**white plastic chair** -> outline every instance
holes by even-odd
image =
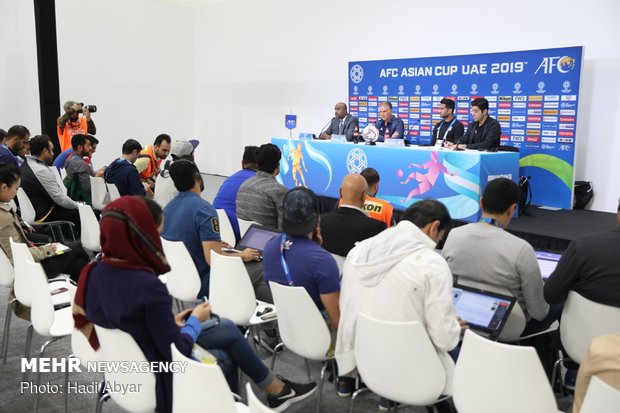
[[[94,208],[98,210],[102,210],[109,199],[107,188],[104,178],[100,177],[96,177],[90,176],[91,192],[92,204]]]
[[[467,330],[455,369],[453,387],[453,399],[459,413],[495,413],[499,411],[503,413],[557,413],[558,411],[552,390],[534,347],[519,346],[493,342]]]
[[[74,327],[74,321],[72,315],[72,309],[70,305],[55,311],[52,297],[46,275],[40,264],[27,260],[25,264],[30,274],[30,283],[32,298],[31,319],[34,330],[40,335],[49,339],[42,345],[38,358],[42,358],[49,344],[71,335]],[[38,370],[36,383],[38,387],[41,380],[41,372]],[[35,401],[35,413],[38,409],[39,397],[38,391]],[[69,289],[69,281],[65,279],[67,292]]]
[[[74,328],[71,334],[71,348],[72,354],[69,356],[79,359],[81,366],[86,370],[88,362],[95,362],[99,361],[100,353],[94,350],[89,343],[85,335],[80,331]],[[68,411],[68,393],[70,392],[64,391],[65,403],[65,411]],[[65,389],[67,389],[69,385],[69,369],[65,373],[65,382],[66,384]],[[102,379],[100,383],[104,382]]]
[[[574,291],[570,291],[564,305],[560,325],[560,334],[562,345],[570,359],[579,364],[589,349],[592,339],[599,336],[617,333],[620,329],[620,308],[600,304],[587,299]],[[551,382],[555,384],[559,377],[560,364],[567,359],[562,357],[555,363]]]
[[[337,264],[339,271],[340,274],[342,274],[345,261],[346,261],[346,257],[344,256],[339,255],[335,254],[332,253],[331,255],[335,260]]]
[[[269,281],[275,304],[279,311],[278,318],[278,329],[284,346],[296,354],[305,358],[308,377],[311,380],[307,359],[325,362],[321,370],[316,411],[319,412],[325,373],[327,366],[326,361],[333,359],[333,354],[328,354],[331,344],[331,337],[327,324],[307,292],[303,287],[287,286]],[[275,363],[277,352],[273,353],[271,368],[273,370]]]
[[[53,174],[60,188],[63,190],[64,194],[68,193],[67,192],[67,187],[65,186],[63,181],[66,176],[66,170],[63,168],[60,170],[64,172],[59,173],[55,173]]]
[[[216,364],[207,364],[198,362],[185,356],[179,352],[174,343],[171,344],[172,361],[186,363],[185,372],[173,373],[173,413],[183,413],[201,410],[198,406],[203,406],[205,411],[223,413],[244,413],[249,411],[247,406],[236,402],[220,367]]]
[[[19,187],[17,191],[17,198],[19,203],[20,209],[20,213],[22,218],[27,224],[32,225],[37,224],[51,227],[55,227],[64,225],[68,225],[71,231],[73,241],[75,241],[75,237],[74,224],[69,221],[51,221],[40,223],[35,223],[36,217],[36,212],[32,203],[23,188]],[[54,229],[51,231],[54,241],[56,237]]]
[[[219,219],[220,233],[221,240],[229,244],[234,247],[236,240],[232,226],[224,209],[217,209],[218,219]]]
[[[597,376],[593,376],[590,381],[580,412],[581,413],[618,413],[620,410],[620,391],[606,383]]]
[[[117,187],[114,183],[106,183],[107,188],[109,193],[110,201],[113,201],[120,198],[122,196],[121,195]]]
[[[249,412],[252,413],[275,413],[275,411],[264,405],[258,398],[255,394],[250,383],[246,383],[246,392],[248,400]]]
[[[93,252],[98,252],[101,250],[100,243],[100,230],[99,223],[92,209],[89,205],[82,204],[78,204],[78,209],[81,225],[81,232],[80,236],[82,245],[87,249]]]
[[[140,392],[110,392],[103,395],[98,401],[96,411],[100,412],[104,401],[111,397],[120,407],[133,413],[139,413],[154,412],[156,407],[156,384],[155,375],[150,372],[105,372],[105,380],[116,384],[138,386]],[[118,329],[109,329],[94,325],[100,344],[100,361],[132,362],[145,363],[148,361],[142,351],[131,335]]]
[[[358,372],[369,389],[387,399],[407,405],[428,406],[437,403],[446,385],[446,373],[437,353],[424,327],[418,322],[391,322],[378,320],[361,313],[357,317],[355,329],[355,346],[354,351]],[[355,398],[364,391],[356,391],[351,401],[350,412],[352,412]]]
[[[184,301],[195,302],[201,287],[201,280],[192,258],[187,249],[182,241],[170,241],[162,238],[162,246],[165,255],[172,270],[165,275],[166,285],[170,294],[178,300]]]
[[[246,220],[238,218],[237,218],[240,231],[240,237],[243,237],[252,224],[258,224],[254,221]]]
[[[0,247],[0,285],[7,288],[13,288],[14,282],[14,268],[4,251]],[[6,361],[8,349],[8,342],[12,309],[12,304],[16,301],[16,297],[7,303],[7,307],[3,332],[2,337],[2,342],[0,346],[0,355],[3,359],[3,364],[6,364]]]
[[[9,204],[12,210],[15,212],[17,211],[17,206],[13,198],[12,200],[10,200]]]
[[[251,333],[257,334],[256,328],[260,325],[275,321],[276,319],[263,320],[255,315],[257,311],[261,311],[270,306],[275,314],[276,309],[274,305],[263,302],[257,302],[253,286],[242,259],[238,257],[221,255],[212,250],[211,254],[209,299],[213,312],[232,321],[239,326],[249,327]]]

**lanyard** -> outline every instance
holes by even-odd
[[[503,228],[502,224],[495,220],[496,219],[488,218],[481,218],[479,222],[482,222],[487,223],[491,225],[497,226],[499,228]]]
[[[452,129],[453,125],[457,119],[456,120],[456,116],[451,122],[448,127],[446,131],[442,140],[445,140],[447,136],[447,135],[450,131]],[[443,118],[437,130],[437,135],[439,135],[440,130],[444,123],[444,122]],[[437,137],[438,139],[438,136]]]
[[[294,285],[288,265],[284,257],[284,253],[285,245],[287,241],[286,236],[286,234],[282,234],[281,239],[281,244],[280,248],[281,256],[281,261],[287,281],[289,286],[294,286]]]

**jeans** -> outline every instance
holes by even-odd
[[[217,326],[206,331],[202,331],[197,340],[197,344],[210,351],[218,360],[218,364],[221,368],[232,391],[236,393],[238,389],[237,376],[237,366],[253,381],[263,388],[270,384],[274,377],[270,370],[265,366],[252,349],[240,331],[234,323],[228,319],[222,318]]]

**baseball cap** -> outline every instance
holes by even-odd
[[[289,235],[302,235],[313,231],[317,225],[319,217],[315,200],[315,195],[313,191],[304,187],[299,187],[289,191],[284,197],[283,206],[283,232]]]
[[[199,140],[192,140],[188,141],[184,140],[176,140],[172,145],[170,153],[178,157],[187,156],[191,154],[199,144]]]

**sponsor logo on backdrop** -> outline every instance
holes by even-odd
[[[556,71],[563,73],[567,73],[575,68],[576,64],[576,59],[572,57],[568,56],[554,56],[550,57],[544,57],[537,68],[534,74],[538,74],[541,70],[543,74],[552,74]]]
[[[498,116],[497,119],[499,121],[510,121],[510,116]]]
[[[387,85],[383,85],[382,90],[382,94],[384,95],[388,95],[388,87]]]
[[[359,111],[363,112],[367,112],[368,110],[368,108],[366,107],[359,107],[359,109],[358,107]]]
[[[528,129],[527,131],[526,129],[526,135],[531,135],[540,136],[541,132],[542,131],[538,130],[532,129],[533,130]]]
[[[517,95],[522,93],[521,88],[522,86],[520,82],[515,82],[513,86],[514,89],[512,93]]]
[[[368,118],[366,117],[360,117],[359,120],[359,122],[364,122],[364,123],[368,122]]]
[[[525,122],[526,118],[525,116],[512,116],[512,121],[515,122]]]
[[[350,78],[352,82],[356,84],[360,83],[363,79],[364,75],[364,73],[363,69],[361,65],[355,64],[357,65],[352,66],[350,72]]]
[[[529,101],[537,101],[542,102],[543,98],[542,96],[538,95],[533,95],[529,96]]]
[[[422,131],[424,132],[420,132],[420,136],[429,137],[431,136],[431,132],[429,131]]]
[[[559,101],[559,95],[547,95],[545,96],[544,97],[544,101]]]
[[[469,101],[470,99],[470,97],[468,96],[458,96],[457,99],[459,101]]]
[[[378,106],[378,102],[374,101],[369,101],[368,104],[368,106],[372,107],[376,107]]]
[[[539,116],[528,116],[527,119],[528,122],[541,122],[541,117]]]
[[[370,95],[374,94],[373,93],[373,88],[372,86],[368,86],[367,90],[367,94]]]
[[[513,99],[511,99],[515,102],[523,102],[527,101],[527,97],[525,96],[513,96]]]
[[[359,89],[357,85],[355,85],[353,89],[353,93],[354,95],[358,95],[359,93]]]
[[[577,100],[577,96],[575,95],[562,95],[561,97],[561,101],[575,101]]]
[[[558,110],[552,109],[545,109],[543,112],[544,115],[558,115]]]
[[[528,104],[528,108],[542,108],[542,102],[531,102],[529,103]]]
[[[380,96],[376,99],[380,102],[384,102],[387,101],[387,96]]]
[[[432,88],[432,94],[434,95],[438,95],[439,93],[439,86],[438,84],[434,84]]]
[[[536,136],[526,136],[526,142],[540,142],[540,138]]]
[[[408,101],[410,100],[408,96],[401,96],[397,99],[400,101]]]
[[[499,99],[498,98],[497,96],[484,96],[484,98],[488,100],[490,102],[495,102]]]
[[[544,116],[543,119],[544,122],[548,122],[557,123],[558,121],[557,117],[551,116]]]
[[[363,170],[368,167],[368,161],[365,153],[362,149],[354,148],[347,154],[346,164],[348,172],[358,174]]]
[[[564,130],[573,130],[575,129],[575,125],[573,124],[559,124],[559,128],[557,129]]]
[[[415,88],[415,90],[414,94],[416,95],[420,95],[421,93],[421,86],[418,84],[416,84],[414,90]]]
[[[451,87],[451,93],[455,95],[458,94],[458,88],[457,84],[452,84]]]
[[[367,107],[369,102],[365,101],[362,101],[358,102],[360,107]],[[371,101],[370,103],[372,103]]]
[[[421,99],[422,102],[428,102],[432,101],[432,97],[430,96],[422,96]]]
[[[559,132],[558,130],[558,135],[562,137],[574,137],[574,132],[572,131],[560,130]]]
[[[574,141],[574,139],[573,138],[569,138],[562,137],[557,139],[557,141],[560,143],[573,143]]]
[[[552,137],[542,137],[541,140],[541,142],[548,143],[556,143],[556,138]]]
[[[502,130],[506,129],[510,129],[510,123],[508,122],[499,122],[500,126],[502,129]]]
[[[572,149],[572,145],[568,145],[568,144],[566,145],[560,145],[559,148],[560,150],[565,151],[571,151]]]
[[[377,96],[369,96],[369,99],[367,100],[372,101],[377,101]]]
[[[350,104],[351,107],[357,107],[359,103],[360,102],[355,101],[351,101]]]
[[[528,109],[527,112],[528,115],[542,115],[542,109]]]
[[[456,116],[457,120],[462,121],[468,121],[469,117],[468,115],[458,115]]]
[[[472,94],[477,94],[478,92],[478,85],[476,83],[472,83],[471,88],[469,93]]]
[[[409,105],[411,107],[420,107],[420,102],[410,102]]]
[[[567,116],[560,116],[559,121],[562,122],[575,122],[575,117],[573,116],[565,117]]]
[[[422,114],[420,117],[420,118],[425,119],[430,119],[431,117],[431,115],[429,114]]]
[[[399,85],[398,90],[398,95],[403,95],[404,93],[404,87],[403,85]]]
[[[545,108],[558,108],[559,106],[559,102],[545,102],[543,106]]]
[[[525,115],[527,114],[527,110],[525,109],[517,109],[513,108],[512,111],[512,115]]]
[[[522,142],[524,141],[524,137],[522,136],[511,136],[511,141],[516,142]]]
[[[545,82],[541,81],[539,81],[537,85],[538,89],[535,91],[538,93],[544,93],[546,92],[545,87]]]
[[[512,128],[525,128],[525,124],[521,122],[512,122]]]
[[[495,82],[491,86],[491,93],[494,94],[498,94],[499,92],[499,84]]]
[[[350,111],[350,114],[353,116],[357,117],[359,115],[357,111]]]
[[[516,135],[524,135],[525,133],[525,131],[521,129],[512,129],[511,132],[511,134]]]
[[[512,104],[513,108],[525,108],[527,107],[527,103],[525,102],[513,102]]]
[[[368,101],[368,96],[359,96],[358,99],[360,101]]]
[[[561,102],[560,104],[560,108],[567,109],[577,108],[576,107],[576,103],[574,102]]]
[[[513,96],[499,96],[499,99],[498,99],[501,103],[502,101],[505,102],[509,102],[513,100],[512,97]]]
[[[497,112],[498,115],[509,115],[511,114],[511,110],[509,109],[498,109]]]
[[[560,91],[563,93],[570,93],[571,91],[570,86],[571,88],[571,82],[567,80],[565,81],[564,81],[562,85],[563,87],[564,88]]]
[[[542,130],[542,135],[545,136],[557,136],[557,131],[555,130]]]
[[[509,102],[499,102],[498,105],[499,108],[509,108],[511,107],[511,103]]]
[[[431,113],[432,109],[430,107],[428,108],[423,108],[421,109],[421,113]]]

